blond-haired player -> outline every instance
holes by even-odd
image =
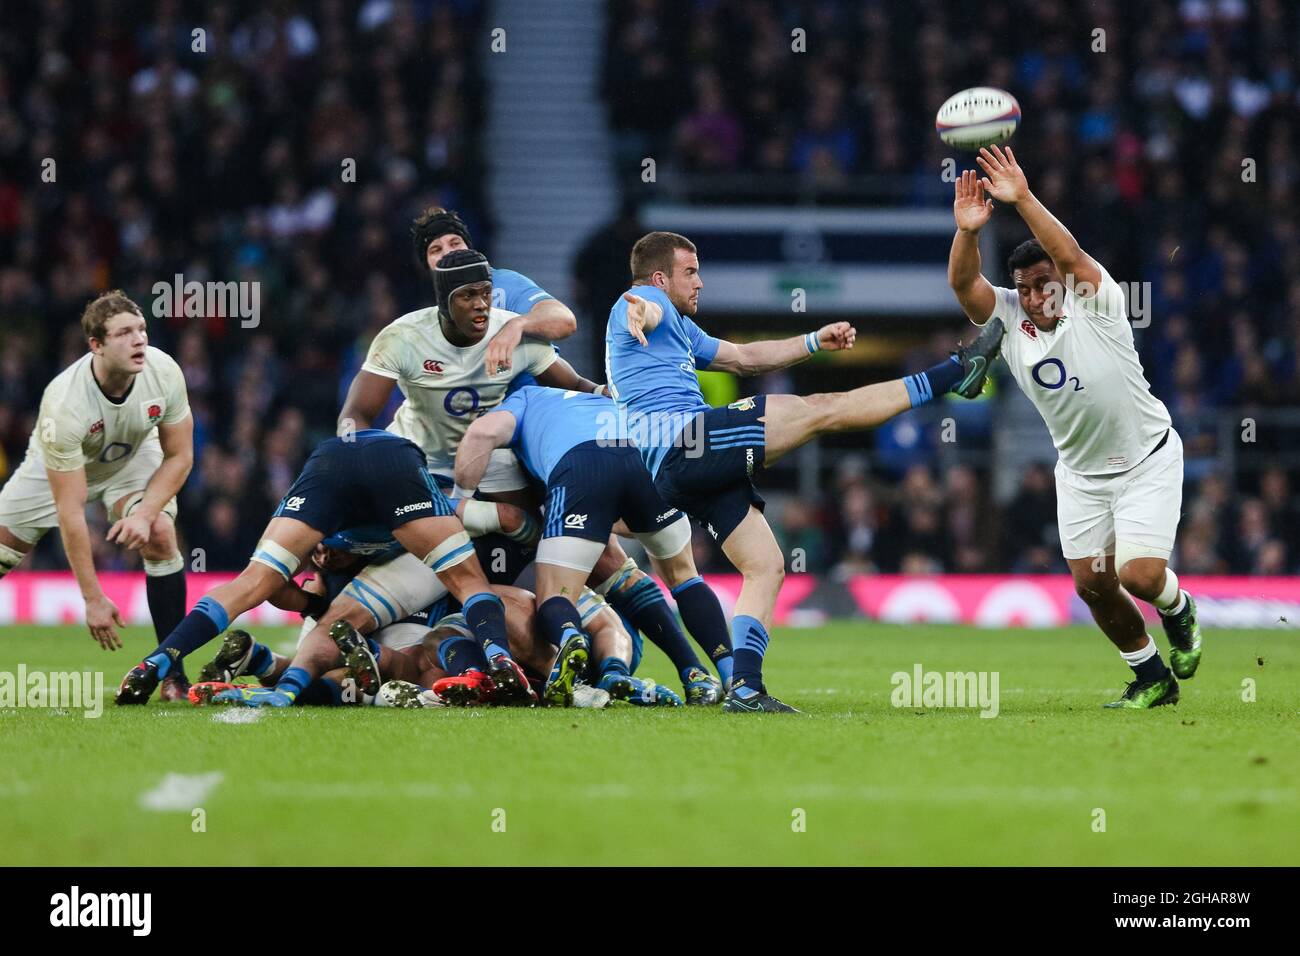
[[[47,531],[56,527],[85,602],[86,623],[93,638],[109,651],[123,646],[117,628],[125,626],[119,609],[101,588],[95,569],[85,508],[88,501],[102,501],[112,524],[106,539],[141,554],[146,575],[148,607],[160,642],[185,617],[186,581],[174,525],[177,509],[175,497],[192,468],[192,422],[182,370],[170,356],[148,344],[147,326],[139,306],[118,289],[97,296],[85,309],[80,322],[90,350],[47,385],[24,461],[0,492],[0,576],[14,569]],[[176,673],[164,688],[165,699],[184,699],[187,683],[183,673]]]

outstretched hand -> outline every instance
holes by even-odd
[[[986,175],[982,180],[983,189],[996,200],[1008,203],[1017,203],[1029,196],[1029,189],[1025,175],[1015,159],[1013,152],[1009,146],[1004,150],[995,144],[991,149],[987,147],[981,148],[975,160]]]
[[[974,170],[965,170],[955,184],[955,197],[953,207],[957,227],[964,232],[977,232],[988,222],[993,210],[993,203],[991,199],[986,198],[984,185]]]
[[[628,330],[643,346],[649,346],[644,332],[647,327],[652,331],[662,316],[662,306],[655,302],[644,299],[630,292],[625,292],[622,297],[628,304],[627,314]]]

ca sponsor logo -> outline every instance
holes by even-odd
[[[134,936],[148,936],[151,931],[152,898],[149,892],[123,893],[83,893],[74,884],[68,893],[56,893],[51,898],[50,925],[56,927],[130,927]]]
[[[585,529],[585,525],[588,515],[586,514],[570,514],[565,516],[564,523],[564,527],[572,529]]]
[[[305,496],[292,496],[285,501],[284,511],[299,511],[306,501]]]

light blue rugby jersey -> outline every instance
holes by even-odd
[[[525,386],[508,395],[495,411],[508,411],[517,419],[511,445],[529,472],[545,484],[562,457],[574,447],[588,441],[615,442],[619,440],[619,410],[612,400],[601,395],[536,386]]]
[[[708,368],[717,354],[722,341],[706,333],[674,307],[665,291],[649,285],[636,285],[628,291],[663,307],[663,316],[657,327],[646,335],[648,345],[644,346],[627,330],[628,303],[620,296],[611,309],[606,332],[606,372],[612,395],[627,414],[627,432],[637,444],[652,475],[657,474],[664,457],[691,415],[710,407],[704,400],[695,371]]]

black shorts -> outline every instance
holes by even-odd
[[[766,503],[753,486],[752,476],[763,467],[765,460],[765,427],[761,419],[765,412],[765,396],[757,396],[698,413],[678,442],[667,453],[653,482],[665,502],[684,511],[704,526],[717,541],[724,542],[747,515],[751,505],[763,512]]]
[[[424,453],[413,442],[387,432],[372,429],[358,432],[350,439],[332,438],[317,446],[273,515],[298,519],[328,537],[344,528],[374,524],[391,530],[417,518],[455,515],[453,510],[426,470]]]
[[[543,538],[572,537],[603,542],[607,540],[615,523],[621,518],[633,533],[652,533],[670,525],[681,517],[678,509],[663,502],[637,449],[629,445],[616,446],[589,440],[570,449],[554,467],[548,480]]]

